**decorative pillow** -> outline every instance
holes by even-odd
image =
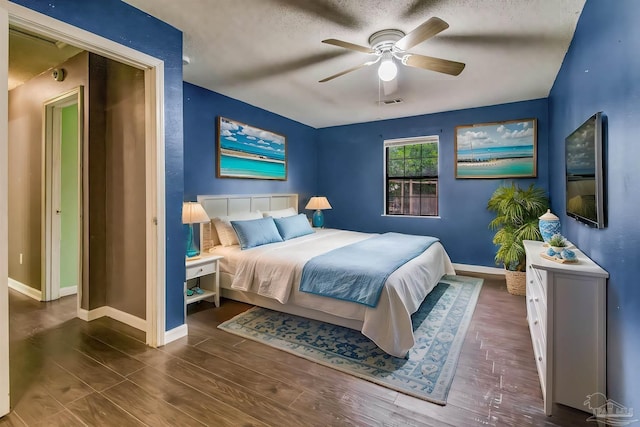
[[[266,211],[262,212],[263,217],[270,217],[277,218],[288,217],[297,215],[297,214],[296,210],[292,207],[284,209],[278,210]]]
[[[238,245],[239,243],[236,233],[231,225],[231,221],[242,220],[262,219],[261,213],[257,212],[249,212],[247,213],[239,214],[214,218],[212,221],[218,235],[218,237],[222,246],[227,246]]]
[[[247,249],[266,244],[278,242],[282,242],[283,240],[278,231],[273,219],[272,217],[258,219],[241,221],[231,221],[231,224],[235,231],[239,241],[241,249]]]
[[[301,214],[293,216],[273,219],[280,235],[285,240],[287,240],[313,233],[314,232],[305,214]]]

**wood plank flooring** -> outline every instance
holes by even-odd
[[[0,426],[279,426],[585,426],[589,414],[559,405],[554,416],[546,417],[542,410],[542,398],[525,317],[525,299],[507,294],[504,280],[486,280],[465,341],[446,407],[410,397],[258,343],[216,329],[218,324],[247,309],[249,305],[227,300],[218,309],[206,301],[189,306],[189,336],[159,349],[146,348],[142,332],[107,318],[87,323],[75,318],[76,297],[67,297],[52,303],[39,303],[10,290],[10,339],[12,413],[0,419]]]

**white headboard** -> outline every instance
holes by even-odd
[[[197,200],[203,207],[209,218],[213,218],[238,214],[252,212],[258,210],[265,211],[285,209],[291,207],[298,211],[298,194],[268,194],[250,195],[244,194],[242,195],[201,195],[197,196]],[[200,231],[200,241],[201,251],[204,252],[216,245],[220,244],[216,231],[211,222],[205,224],[201,224]]]

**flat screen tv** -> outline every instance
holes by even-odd
[[[567,215],[592,227],[597,228],[605,228],[605,205],[604,182],[605,178],[604,171],[603,118],[602,112],[598,112],[589,118],[565,139],[566,179],[566,211]]]

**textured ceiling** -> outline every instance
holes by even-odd
[[[47,37],[30,32],[25,30],[11,27],[9,33],[9,65],[8,86],[9,91],[36,76],[54,67],[82,51],[80,49],[58,42]]]
[[[321,127],[438,112],[547,97],[571,40],[585,0],[273,0],[125,0],[130,4],[184,31],[184,53],[191,61],[184,69],[184,80],[315,127]],[[393,28],[408,32],[434,15],[450,24],[450,28],[410,50],[415,53],[444,58],[466,63],[466,67],[458,77],[402,66],[398,76],[398,90],[388,97],[380,90],[375,66],[364,68],[325,83],[317,83],[321,79],[369,60],[370,56],[321,43],[323,39],[334,38],[366,46],[370,35],[380,29]],[[403,103],[379,106],[379,100],[402,98]]]
[[[184,68],[184,80],[317,128],[345,124],[416,115],[540,98],[548,95],[573,35],[585,0],[219,0],[124,0],[130,4],[184,31],[184,53],[191,61]],[[363,68],[325,83],[319,80],[372,59],[370,55],[321,43],[323,39],[334,38],[366,46],[370,35],[379,30],[389,28],[410,32],[433,15],[443,19],[450,27],[434,37],[412,48],[410,52],[463,62],[467,66],[457,77],[400,65],[396,91],[386,97],[377,77],[377,65]],[[23,57],[38,63],[46,57],[33,51],[37,43],[44,47],[47,42],[30,40],[30,47],[10,47],[10,79],[18,71]],[[32,77],[69,57],[49,59],[31,71]],[[401,103],[385,105],[379,101],[401,99]],[[55,43],[48,42],[49,51],[54,54]]]

